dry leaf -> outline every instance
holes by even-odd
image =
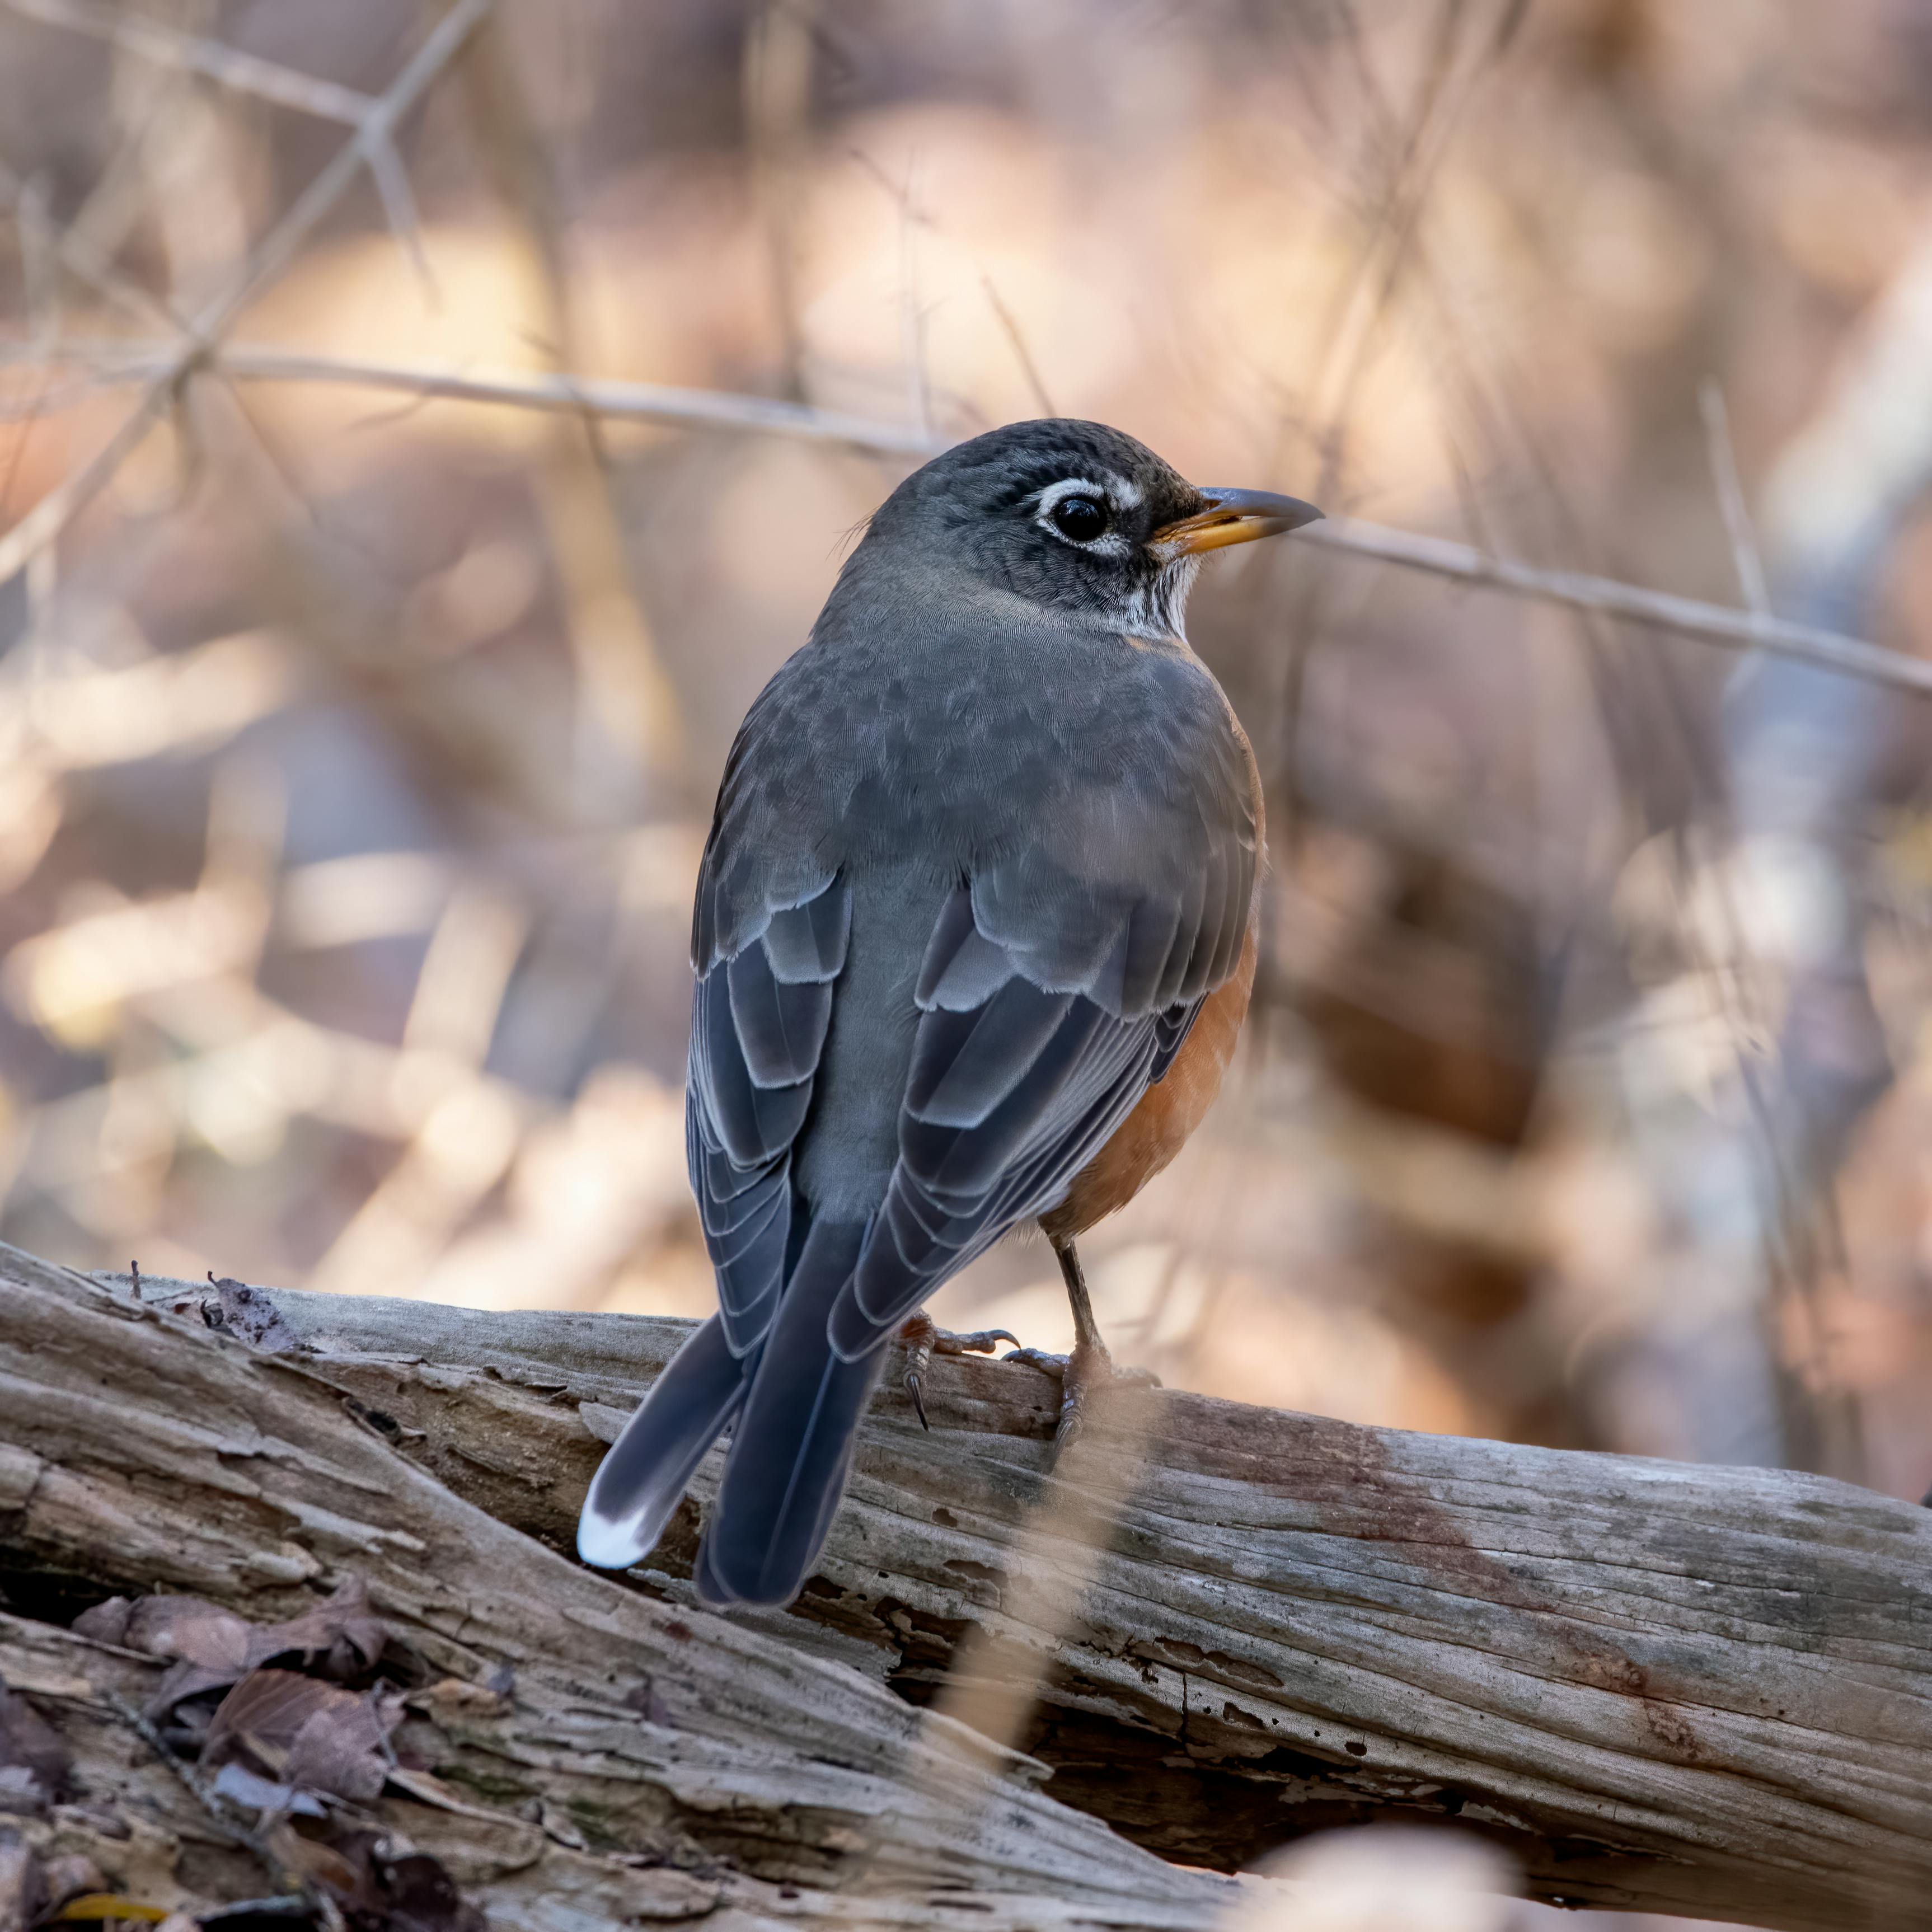
[[[154,1656],[194,1663],[211,1669],[222,1668],[244,1656],[252,1627],[244,1618],[218,1605],[195,1597],[158,1594],[139,1598],[130,1607],[120,1641],[126,1646]]]
[[[242,1756],[254,1761],[249,1767],[285,1786],[367,1802],[379,1795],[389,1767],[386,1742],[403,1713],[400,1699],[349,1691],[317,1679],[285,1670],[257,1670],[236,1686],[215,1712],[202,1750],[203,1765],[216,1768]]]
[[[270,1353],[287,1353],[304,1346],[300,1336],[278,1309],[271,1297],[260,1288],[230,1278],[215,1278],[211,1272],[208,1278],[218,1298],[215,1304],[202,1304],[203,1318],[209,1327],[233,1335],[254,1347]]]
[[[297,1787],[325,1792],[358,1802],[368,1802],[379,1796],[391,1766],[386,1742],[400,1716],[400,1701],[364,1694],[316,1713],[304,1726],[290,1750],[283,1774]]]
[[[248,1646],[248,1663],[250,1668],[298,1658],[304,1665],[339,1682],[348,1682],[367,1676],[380,1659],[387,1640],[386,1628],[370,1607],[366,1582],[359,1575],[346,1575],[327,1601],[291,1620],[256,1629]]]
[[[196,1597],[157,1594],[132,1600],[116,1598],[94,1606],[76,1618],[73,1628],[82,1636],[174,1660],[148,1703],[147,1715],[164,1723],[185,1702],[231,1684],[245,1671],[253,1626],[235,1613]]]
[[[364,1829],[344,1828],[325,1842],[297,1839],[294,1852],[310,1876],[327,1891],[356,1932],[488,1932],[487,1922],[478,1909],[464,1900],[447,1869],[435,1857],[411,1851],[395,1855],[393,1841]]]
[[[115,1596],[84,1611],[74,1618],[71,1627],[74,1634],[95,1642],[126,1647],[126,1630],[134,1606],[134,1600],[124,1596]]]
[[[148,1703],[148,1714],[158,1721],[187,1719],[190,1730],[198,1728],[180,1707],[214,1691],[228,1690],[259,1666],[289,1660],[340,1682],[367,1678],[380,1658],[387,1641],[386,1628],[370,1606],[366,1582],[353,1574],[344,1578],[328,1600],[284,1623],[258,1627],[220,1606],[197,1598],[157,1594],[135,1600],[117,1598],[91,1608],[73,1626],[83,1636],[175,1660]]]

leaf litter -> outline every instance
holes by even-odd
[[[400,1658],[360,1577],[349,1575],[327,1600],[290,1620],[258,1626],[220,1605],[191,1596],[117,1597],[86,1611],[72,1625],[77,1635],[169,1662],[142,1720],[211,1808],[250,1820],[250,1841],[264,1847],[311,1896],[308,1910],[291,1898],[286,1924],[341,1926],[346,1932],[485,1932],[485,1922],[439,1861],[382,1828],[367,1810],[389,1786],[424,1802],[425,1770],[399,1761],[391,1738],[406,1713],[404,1694],[392,1673]],[[70,1762],[59,1737],[26,1700],[0,1688],[0,1812],[43,1810],[68,1792]],[[160,1909],[106,1892],[100,1880],[50,1887],[50,1868],[0,1830],[0,1925],[44,1926],[80,1921],[97,1899],[123,1909],[115,1916],[161,1921]],[[214,1926],[224,1915],[210,1911],[202,1922]]]

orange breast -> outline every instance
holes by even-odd
[[[1064,1202],[1040,1219],[1048,1235],[1061,1240],[1076,1236],[1124,1204],[1171,1161],[1200,1122],[1218,1094],[1250,1003],[1257,958],[1256,921],[1252,917],[1235,974],[1208,999],[1186,1041],[1161,1082],[1149,1088],[1132,1113],[1076,1179]]]
[[[1162,1080],[1148,1088],[1138,1104],[1074,1181],[1063,1204],[1040,1218],[1041,1227],[1053,1239],[1070,1240],[1124,1205],[1171,1161],[1199,1124],[1218,1094],[1249,1006],[1257,964],[1260,888],[1258,870],[1245,940],[1234,974],[1210,997]],[[1264,809],[1258,773],[1246,737],[1230,712],[1230,721],[1246,759],[1258,852],[1265,855]]]

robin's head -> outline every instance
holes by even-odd
[[[1194,486],[1136,439],[1100,423],[1051,418],[1007,425],[949,449],[907,479],[874,516],[864,549],[888,545],[929,567],[961,570],[1058,611],[1088,616],[1140,636],[1180,636],[1185,599],[1202,556],[1213,549],[1292,530],[1319,518],[1321,512],[1296,499],[1260,492]]]

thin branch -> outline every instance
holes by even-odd
[[[1918,694],[1932,696],[1932,663],[1822,628],[1752,614],[1580,573],[1537,569],[1484,554],[1465,544],[1350,519],[1312,525],[1297,540],[1528,598],[1627,620],[1732,650],[1760,649]]]
[[[1471,546],[1352,518],[1312,525],[1298,541],[1616,619],[1736,650],[1761,649],[1916,694],[1932,696],[1932,663],[1830,631],[1578,572],[1543,570],[1486,554]],[[410,390],[422,394],[557,410],[588,410],[604,417],[776,434],[849,445],[882,454],[932,456],[946,446],[896,424],[726,392],[572,377],[476,374],[358,362],[245,347],[221,352],[219,365],[236,379],[333,381]]]
[[[1766,574],[1738,472],[1726,405],[1721,386],[1714,377],[1706,377],[1700,387],[1700,400],[1715,488],[1732,556],[1741,594],[1748,609],[1761,616],[1768,616],[1772,608]]]
[[[1016,321],[988,275],[982,273],[980,280],[988,302],[1006,335],[1042,416],[1050,418],[1058,415]]]
[[[152,296],[116,268],[105,252],[74,224],[52,232],[44,209],[37,205],[30,188],[0,158],[0,196],[14,200],[23,232],[30,222],[47,226],[47,240],[58,262],[81,281],[146,326],[178,330],[186,326],[165,302]]]
[[[886,456],[930,458],[948,446],[907,426],[730,392],[559,375],[466,372],[428,364],[382,364],[246,346],[211,351],[204,359],[236,380],[319,381],[406,392],[427,398],[464,400],[659,424],[777,434],[839,444]],[[1337,519],[1310,526],[1296,541],[1636,624],[1734,650],[1762,650],[1919,695],[1932,696],[1932,663],[1835,632],[1582,573],[1539,569],[1488,554],[1469,545],[1354,519]],[[93,362],[101,375],[127,381],[172,378],[178,365],[154,346],[60,344],[59,357]],[[20,566],[0,542],[0,577]]]
[[[370,96],[237,50],[218,41],[202,38],[86,0],[3,0],[11,11],[46,24],[88,34],[164,67],[198,74],[230,88],[344,124],[358,127],[377,103]]]
[[[371,148],[368,166],[390,229],[429,301],[439,301],[440,292],[422,238],[420,218],[407,172],[394,142],[386,140]]]
[[[151,377],[140,401],[101,450],[50,493],[0,541],[0,582],[6,581],[59,536],[74,518],[106,484],[166,408],[178,383],[212,353],[217,339],[260,290],[282,272],[372,155],[389,143],[397,127],[490,10],[494,0],[460,0],[436,24],[384,94],[370,105],[353,134],[256,248],[230,286],[203,310]]]
[[[239,51],[222,42],[199,37],[81,0],[0,0],[14,12],[48,24],[88,34],[163,67],[200,75],[227,88],[342,124],[359,128],[380,106],[376,98]],[[373,144],[366,158],[393,233],[419,279],[433,292],[435,286],[422,245],[412,192],[393,144],[385,140]]]
[[[153,1721],[122,1697],[110,1694],[104,1706],[140,1736],[159,1760],[196,1800],[217,1831],[252,1854],[272,1882],[307,1904],[333,1932],[341,1932],[342,1917],[332,1900],[306,1876],[290,1868],[262,1834],[235,1816],[223,1805],[198,1769],[177,1752]]]
[[[884,454],[927,458],[945,447],[910,428],[774,399],[710,390],[542,373],[464,370],[432,364],[377,363],[238,345],[222,350],[212,360],[221,373],[238,381],[316,381],[406,392],[425,400],[464,400],[668,425],[743,430],[842,444]],[[164,353],[154,345],[82,344],[69,341],[58,345],[54,359],[92,361],[100,374],[120,380],[146,380],[165,365]]]

